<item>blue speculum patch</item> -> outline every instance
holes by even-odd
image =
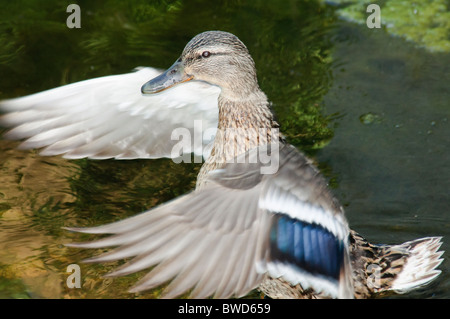
[[[318,224],[301,221],[282,214],[276,214],[274,222],[272,226],[270,239],[271,247],[271,256],[272,260],[276,260],[302,269],[314,275],[321,275],[333,279],[338,280],[341,266],[343,261],[343,242],[332,233]]]

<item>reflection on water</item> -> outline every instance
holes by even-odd
[[[246,43],[256,62],[261,86],[270,98],[283,130],[290,141],[315,157],[344,205],[351,226],[376,243],[398,243],[420,237],[449,234],[450,219],[449,112],[449,55],[425,53],[400,39],[390,38],[381,30],[369,32],[365,27],[338,22],[332,9],[312,1],[258,1],[250,5],[195,1],[189,6],[183,1],[171,1],[148,5],[143,1],[105,5],[90,3],[80,6],[85,13],[81,30],[69,30],[53,23],[59,19],[65,23],[65,7],[62,15],[50,0],[45,7],[31,4],[24,13],[12,4],[8,5],[9,17],[2,16],[9,30],[1,41],[8,40],[9,46],[0,48],[0,71],[10,77],[0,79],[0,99],[27,94],[59,85],[96,76],[126,72],[141,64],[164,68],[177,58],[185,44],[193,35],[204,30],[219,29],[235,33]],[[85,240],[90,237],[64,231],[60,227],[98,225],[133,215],[185,193],[194,187],[199,164],[176,165],[170,160],[99,161],[81,160],[71,161],[56,157],[39,157],[36,152],[16,150],[18,143],[0,140],[0,298],[146,298],[159,296],[159,289],[135,296],[126,292],[143,273],[112,279],[100,277],[123,262],[101,265],[81,264],[81,260],[98,253],[94,250],[83,251],[64,247],[64,243]],[[441,267],[443,273],[434,284],[411,295],[417,297],[450,297],[448,264],[445,260]],[[82,276],[82,289],[67,289],[67,265],[80,263]],[[53,37],[51,41],[32,41],[28,25],[32,25],[35,39]],[[448,241],[444,238],[444,250],[449,250]],[[23,36],[7,38],[14,32]]]
[[[69,205],[76,199],[71,194],[66,175],[72,175],[73,165],[59,158],[43,158],[30,153],[26,153],[15,150],[16,143],[2,141],[2,151],[0,155],[1,174],[0,195],[1,200],[0,209],[0,272],[4,287],[0,292],[0,297],[33,297],[56,298],[60,297],[62,288],[59,267],[61,262],[67,263],[68,259],[63,252],[63,240],[61,228],[66,220],[70,220],[70,214]]]
[[[92,161],[84,160],[70,161],[57,157],[41,157],[33,152],[25,152],[14,149],[17,143],[2,141],[2,152],[0,156],[2,184],[0,184],[1,209],[0,238],[0,275],[6,288],[2,290],[0,297],[76,298],[80,297],[95,298],[129,297],[126,291],[137,280],[138,276],[130,276],[121,280],[105,280],[100,277],[119,264],[112,264],[105,267],[98,265],[81,265],[83,277],[83,290],[68,289],[65,284],[67,266],[89,257],[92,252],[83,252],[63,247],[64,243],[82,240],[79,235],[75,236],[60,228],[72,225],[98,225],[132,215],[185,193],[195,186],[195,178],[199,168],[198,164],[177,165],[166,159],[151,161]],[[140,297],[153,297],[152,292]]]

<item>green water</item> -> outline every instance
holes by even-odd
[[[450,94],[449,90],[450,54],[443,52],[434,52],[401,37],[391,35],[384,29],[368,29],[365,25],[344,21],[336,11],[342,8],[317,1],[232,1],[228,2],[196,1],[77,1],[82,11],[81,29],[68,29],[66,7],[74,1],[3,1],[0,22],[0,99],[30,94],[57,86],[98,76],[128,72],[137,66],[169,67],[193,35],[206,30],[222,30],[234,33],[245,42],[256,62],[260,84],[273,103],[273,108],[288,140],[315,159],[344,206],[351,226],[375,243],[397,243],[425,236],[444,236],[443,250],[449,251],[450,219]],[[65,248],[64,243],[86,240],[91,237],[66,232],[60,227],[97,225],[131,216],[185,193],[194,187],[199,164],[178,165],[167,159],[153,160],[115,161],[66,160],[59,157],[39,157],[35,151],[17,151],[17,142],[0,140],[0,298],[146,298],[158,296],[158,290],[138,295],[126,293],[143,273],[114,279],[100,277],[121,263],[102,265],[81,264],[81,260],[99,252]],[[416,298],[450,298],[449,264],[446,259],[440,267],[443,272],[433,284],[407,295]],[[66,284],[68,264],[81,265],[82,289],[69,289]]]

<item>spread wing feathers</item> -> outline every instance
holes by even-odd
[[[69,245],[82,248],[92,248],[120,246],[114,250],[88,260],[90,262],[105,262],[137,256],[122,267],[113,272],[109,276],[118,276],[136,272],[157,265],[131,290],[135,292],[152,288],[174,278],[170,285],[166,288],[165,297],[175,297],[193,288],[191,295],[198,298],[203,298],[214,294],[217,298],[225,298],[234,295],[241,296],[255,288],[262,278],[262,274],[258,273],[255,266],[267,249],[267,228],[270,223],[270,216],[257,210],[259,188],[244,191],[225,189],[216,185],[211,185],[200,192],[195,191],[150,211],[119,222],[97,228],[75,229],[70,230],[88,233],[113,233],[114,235],[96,241]]]
[[[332,205],[314,206],[310,200],[314,198],[328,198],[328,194],[316,194],[317,191],[326,192],[323,179],[315,173],[310,176],[313,190],[308,190],[310,194],[299,198],[302,188],[309,189],[302,176],[307,176],[311,165],[294,147],[287,146],[281,148],[277,154],[279,165],[277,173],[262,176],[256,167],[264,165],[238,162],[229,164],[209,176],[210,180],[205,187],[134,217],[103,226],[90,228],[68,228],[74,231],[96,234],[113,234],[107,237],[91,242],[68,245],[73,247],[94,248],[117,246],[114,250],[88,260],[92,262],[106,262],[131,257],[135,257],[110,275],[115,276],[124,275],[155,266],[132,290],[136,292],[152,288],[172,279],[165,292],[165,297],[175,297],[190,290],[192,297],[201,298],[213,295],[219,298],[244,295],[261,283],[266,274],[285,279],[294,286],[299,283],[305,288],[312,288],[335,297],[352,297],[350,268],[348,260],[348,227],[340,208],[329,212],[323,207],[335,207]],[[296,169],[288,175],[286,169]]]
[[[0,119],[0,125],[13,128],[4,136],[11,139],[25,140],[21,145],[22,149],[44,148],[40,154],[49,156],[62,154],[69,159],[87,157],[97,159],[109,158],[124,159],[170,157],[177,157],[181,154],[172,154],[172,148],[184,137],[183,132],[189,132],[190,138],[179,153],[187,154],[193,152],[201,157],[204,146],[213,141],[218,119],[217,99],[220,89],[205,83],[192,81],[156,95],[146,96],[141,95],[141,85],[159,74],[158,70],[151,68],[141,68],[134,72],[126,74],[101,77],[71,84],[23,97],[0,101],[0,111],[6,113]],[[181,132],[176,132],[172,140],[172,132],[178,128],[183,128]],[[194,136],[199,140],[194,146]]]

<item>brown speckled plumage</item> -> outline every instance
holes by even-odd
[[[210,171],[223,167],[226,162],[231,160],[236,156],[242,154],[259,145],[266,145],[283,138],[279,135],[278,124],[273,118],[273,115],[269,108],[269,104],[264,93],[258,89],[250,99],[240,101],[239,104],[220,95],[218,103],[219,111],[218,131],[215,138],[210,156],[202,166],[197,178],[197,188],[201,188],[206,181],[206,177]]]

